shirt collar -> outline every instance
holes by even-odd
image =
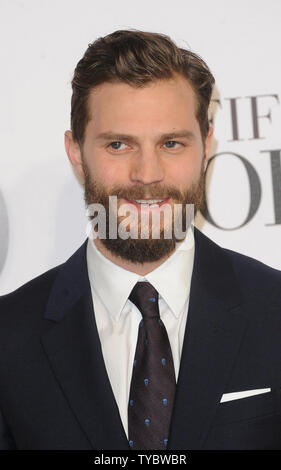
[[[135,284],[139,281],[147,281],[151,283],[171,309],[177,319],[180,315],[189,296],[195,250],[193,228],[192,226],[188,231],[184,240],[178,244],[174,253],[155,269],[145,276],[141,276],[125,269],[112,262],[101,253],[97,248],[93,240],[89,237],[87,247],[87,263],[89,279],[93,292],[98,295],[109,313],[115,321],[119,320],[121,312]]]

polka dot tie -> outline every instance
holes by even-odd
[[[143,450],[165,450],[168,442],[169,429],[176,386],[175,375],[172,354],[168,337],[165,327],[160,318],[158,303],[158,293],[149,282],[138,282],[133,289],[129,298],[141,312],[143,317],[139,325],[138,338],[133,366],[130,393],[128,407],[128,424],[129,444],[132,449]]]

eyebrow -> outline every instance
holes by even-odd
[[[107,132],[102,132],[95,137],[95,140],[111,141],[129,141],[127,142],[137,141],[138,139],[137,137],[132,135],[126,134]],[[170,132],[158,135],[158,140],[171,140],[177,138],[183,138],[187,139],[191,141],[195,140],[195,136],[193,132],[188,130],[183,129],[175,132]]]

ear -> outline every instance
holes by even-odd
[[[208,160],[210,156],[210,149],[212,140],[213,132],[213,128],[210,124],[209,129],[207,136],[205,140],[205,146],[204,163],[204,171],[206,170],[208,162]]]
[[[78,142],[73,139],[73,137],[72,133],[70,130],[66,131],[64,135],[65,149],[72,167],[80,182],[81,183],[85,182],[84,181],[84,173],[82,163],[82,158],[80,146]]]

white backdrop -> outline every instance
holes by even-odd
[[[281,30],[280,26],[281,4],[280,0],[238,0],[234,2],[194,0],[144,0],[140,2],[104,0],[0,0],[0,94],[1,98],[0,129],[1,146],[0,159],[0,295],[10,292],[33,277],[66,260],[86,238],[86,219],[82,190],[73,174],[64,151],[63,139],[64,131],[69,128],[71,88],[70,83],[75,66],[91,41],[117,29],[135,28],[169,34],[181,47],[189,47],[207,62],[216,78],[216,113],[214,118],[215,134],[212,155],[216,155],[208,170],[208,199],[211,222],[198,217],[197,226],[219,244],[258,259],[281,270],[281,173],[280,168],[281,130]]]

